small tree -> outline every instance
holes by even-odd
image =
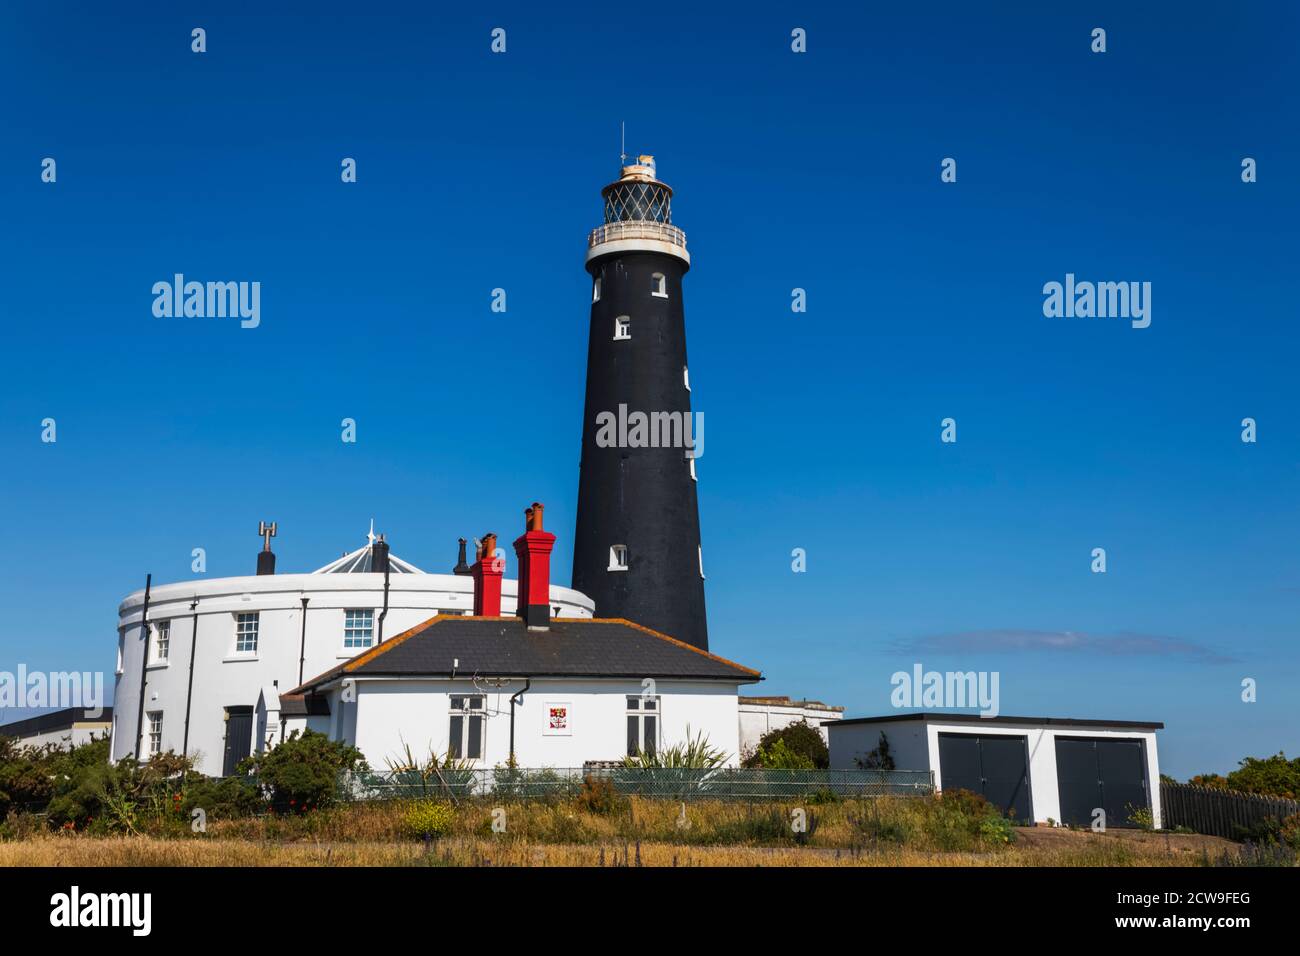
[[[883,770],[887,771],[896,769],[886,734],[882,731],[879,736],[878,746],[863,757],[855,757],[855,763],[859,769],[874,770]]]
[[[330,740],[326,735],[308,730],[299,735],[296,731],[272,750],[245,759],[239,766],[240,773],[254,773],[267,796],[272,810],[279,813],[301,813],[331,805],[337,798],[338,779],[343,772],[368,770],[361,751],[342,742]]]
[[[1300,757],[1288,760],[1283,752],[1266,758],[1245,757],[1239,763],[1239,767],[1224,776],[1214,773],[1198,775],[1191,778],[1188,783],[1201,786],[1295,799],[1300,797]]]
[[[778,741],[782,742],[786,751],[808,761],[807,769],[825,769],[829,767],[829,752],[820,731],[804,719],[768,732],[760,738],[758,748],[745,759],[744,767],[769,767],[774,765],[764,762],[762,755],[766,752],[770,756],[773,748]]]
[[[778,738],[769,746],[760,746],[746,763],[746,766],[772,769],[810,770],[815,768],[812,759],[805,755],[792,749],[783,738]]]

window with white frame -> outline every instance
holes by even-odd
[[[704,580],[705,574],[703,570],[702,557],[702,545],[697,546],[697,552],[699,564],[699,569],[700,577]]]
[[[151,711],[147,713],[148,729],[148,753],[152,756],[161,752],[162,744],[163,711]]]
[[[691,480],[698,480],[697,478],[695,462],[695,457],[687,452],[686,459],[688,462],[689,473]]]
[[[601,277],[598,276],[594,278],[592,302],[594,303],[600,301],[601,295]]]
[[[154,662],[165,662],[169,660],[170,642],[170,620],[163,620],[154,623]]]
[[[655,297],[667,298],[668,296],[666,289],[666,279],[664,274],[660,273],[654,273],[652,277],[652,295]]]
[[[688,367],[683,365],[683,380],[685,388],[688,392],[691,390]]]
[[[485,697],[481,695],[453,695],[450,700],[449,748],[447,756],[458,759],[477,760],[483,758],[484,730],[485,713],[484,709]]]
[[[630,331],[630,316],[618,316],[614,321],[614,329],[613,340],[628,340],[631,338]]]
[[[628,571],[628,555],[626,545],[620,544],[611,545],[609,559],[609,571]]]
[[[373,609],[350,609],[345,611],[344,636],[343,644],[346,649],[369,648],[373,642],[374,630]]]
[[[241,654],[255,654],[258,649],[259,612],[236,613],[236,629],[235,652]]]
[[[627,756],[634,756],[643,751],[651,755],[656,754],[660,707],[660,699],[654,696],[627,696]]]

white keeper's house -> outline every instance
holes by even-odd
[[[312,574],[276,575],[269,544],[259,559],[259,575],[151,588],[146,626],[143,591],[130,596],[121,604],[112,750],[114,758],[172,750],[193,756],[201,772],[227,776],[251,752],[272,748],[293,730],[309,728],[355,745],[378,770],[405,753],[450,755],[488,769],[511,760],[528,767],[579,767],[704,736],[737,763],[741,753],[738,687],[761,680],[760,673],[624,619],[594,619],[592,602],[577,591],[550,585],[549,559],[555,536],[542,529],[542,505],[527,511],[528,530],[515,543],[520,581],[506,581],[494,534],[484,536],[475,564],[451,575],[427,574],[390,553],[381,537]]]
[[[120,604],[112,734],[112,758],[170,750],[194,756],[201,773],[227,775],[252,750],[256,707],[265,688],[288,689],[436,615],[465,615],[473,613],[473,580],[463,554],[453,574],[428,573],[390,553],[386,542],[371,532],[365,545],[310,573],[277,574],[269,540],[258,558],[258,575],[189,581],[150,588],[147,626],[143,628],[145,591],[130,593]],[[554,615],[577,619],[592,617],[593,602],[573,589],[550,586],[549,605]],[[501,601],[506,613],[514,613],[518,582],[502,580]],[[303,705],[290,701],[289,711]]]
[[[702,736],[737,764],[740,756],[738,686],[762,680],[760,673],[653,630],[622,619],[556,617],[548,599],[550,554],[556,537],[542,528],[543,507],[536,503],[526,511],[526,531],[514,543],[521,583],[514,616],[501,614],[502,561],[495,554],[495,535],[486,535],[473,570],[474,615],[438,615],[306,681],[281,702],[301,701],[302,716],[290,718],[288,726],[307,725],[360,748],[372,766],[383,767],[390,756],[439,754],[472,761],[481,766],[574,767],[607,762]],[[259,732],[272,741],[287,718],[264,712],[275,695],[265,693],[258,717]]]

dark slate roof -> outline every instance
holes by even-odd
[[[69,708],[53,712],[45,713],[0,726],[0,736],[22,737],[62,730],[70,730],[74,723],[84,722],[102,724],[112,724],[112,707],[101,707],[99,717],[89,716],[93,711],[89,708]]]
[[[910,712],[881,716],[852,718],[822,722],[822,726],[833,728],[843,726],[901,721],[914,721],[948,723],[1013,724],[1036,724],[1075,727],[1118,727],[1152,729],[1164,729],[1164,724],[1160,722],[1066,718],[1002,716],[984,717],[975,713]]]
[[[328,699],[317,695],[283,694],[279,697],[282,717],[305,716],[329,716]]]
[[[554,618],[547,630],[531,630],[517,617],[474,617],[439,615],[308,681],[290,693],[300,694],[343,676],[450,676],[454,670],[458,676],[521,677],[681,678],[752,683],[762,679],[761,673],[623,619]]]

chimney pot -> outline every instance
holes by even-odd
[[[474,580],[474,616],[500,617],[501,612],[501,582],[504,571],[504,560],[495,556],[497,535],[489,533],[484,535],[477,549],[477,560],[470,570]]]
[[[277,526],[275,522],[268,524],[260,521],[258,534],[264,539],[263,549],[258,553],[256,569],[256,575],[273,575],[275,571],[275,555],[270,548],[270,539],[277,535]]]
[[[543,519],[544,505],[538,502],[534,502],[525,512],[526,518],[526,531],[543,531]]]
[[[384,573],[389,570],[389,561],[390,549],[384,535],[380,535],[371,547],[371,572]]]
[[[470,568],[466,561],[466,539],[462,537],[458,539],[458,560],[456,565],[453,569],[453,574],[460,576],[470,575]]]
[[[543,530],[544,505],[535,501],[525,512],[526,526],[525,533],[515,540],[514,545],[519,565],[519,581],[516,613],[530,627],[548,628],[551,615],[549,588],[550,555],[556,539],[555,535]]]

